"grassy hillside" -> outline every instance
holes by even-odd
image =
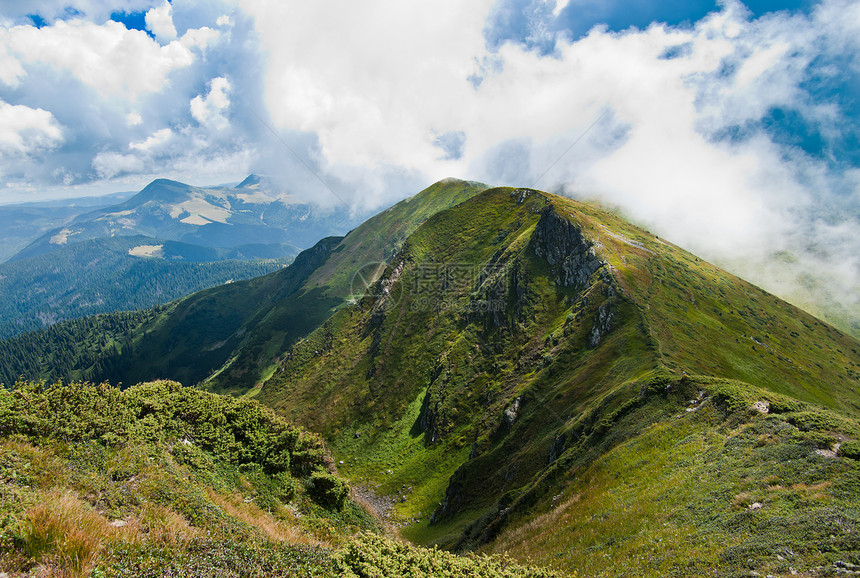
[[[205,382],[208,389],[222,392],[245,393],[269,377],[282,356],[296,340],[313,331],[350,297],[353,278],[362,265],[372,263],[365,275],[372,281],[374,266],[402,244],[403,240],[429,216],[464,200],[484,189],[483,185],[446,179],[372,218],[344,238],[327,238],[298,256],[292,265],[270,275],[209,289],[170,304],[96,351],[82,351],[84,345],[100,342],[97,333],[75,334],[76,325],[66,325],[46,336],[24,336],[6,345],[8,362],[0,355],[0,376],[8,375],[7,384],[22,375],[29,379],[82,379],[130,383],[163,378],[177,380],[187,385]],[[51,343],[49,337],[59,332],[73,334],[72,345]],[[363,283],[355,283],[356,289],[364,289]],[[60,366],[51,360],[64,359]]]
[[[397,253],[405,240],[418,226],[435,214],[467,200],[488,187],[482,183],[470,182],[449,178],[438,182],[417,194],[404,200],[385,210],[362,224],[345,237],[331,258],[312,275],[306,285],[308,289],[321,288],[326,294],[343,299],[362,297],[360,291],[366,283],[373,283],[377,278],[370,273],[381,274],[385,264]],[[362,272],[363,279],[353,278],[357,272]]]
[[[7,385],[21,375],[29,379],[111,381],[129,384],[166,377],[190,384],[203,380],[230,359],[238,348],[256,336],[252,330],[272,309],[295,294],[309,273],[325,260],[340,238],[321,240],[314,248],[302,252],[291,265],[269,275],[216,287],[196,293],[155,310],[132,315],[137,323],[119,323],[130,314],[101,315],[92,325],[87,319],[64,323],[40,333],[23,335],[0,343],[0,360],[8,359],[0,373],[11,377]],[[279,328],[279,333],[266,336],[272,339],[294,339],[313,329],[327,317],[333,302],[314,301],[309,308],[284,307],[284,313],[297,321]],[[116,327],[106,337],[104,327]]]
[[[531,512],[548,512],[567,482],[572,489],[557,499],[572,498],[588,484],[576,481],[585,467],[609,458],[616,443],[627,442],[650,448],[650,424],[686,411],[674,397],[645,395],[653,388],[684,390],[681,396],[719,398],[717,416],[697,431],[742,419],[743,412],[704,387],[688,394],[687,375],[703,375],[696,384],[730,378],[737,389],[781,402],[800,417],[781,416],[796,434],[787,438],[784,453],[765,454],[762,469],[785,469],[787,484],[829,482],[835,489],[855,471],[849,458],[827,458],[836,468],[804,477],[798,456],[817,456],[840,439],[852,439],[857,431],[860,343],[797,309],[598,208],[530,190],[502,188],[485,191],[466,202],[430,218],[408,238],[375,287],[355,308],[342,310],[292,349],[285,363],[262,388],[259,399],[291,419],[325,435],[347,475],[379,485],[379,491],[394,496],[409,539],[468,549],[533,522],[534,533],[499,544],[524,558],[529,556],[528,536],[557,534],[547,518],[529,517]],[[741,557],[723,559],[722,526],[703,527],[695,517],[691,523],[711,551],[701,564],[678,570],[689,550],[657,546],[661,565],[692,576],[716,558],[729,574],[744,568]],[[827,499],[853,525],[856,495],[832,491]],[[556,560],[564,550],[550,544],[541,553],[544,562],[575,570],[585,557]],[[719,493],[748,491],[743,480],[734,477],[721,486],[708,483],[705,490]],[[665,427],[667,445],[679,443],[692,432]],[[747,454],[731,448],[721,467],[742,463]],[[575,536],[582,519],[572,516],[561,531]],[[611,495],[625,491],[618,479],[609,478],[604,489]],[[648,481],[641,479],[625,495],[632,504]],[[682,516],[683,499],[667,504],[667,516]],[[630,551],[642,556],[653,543],[630,541]],[[628,526],[603,525],[625,540]],[[764,531],[753,523],[747,530],[754,543]],[[614,566],[591,560],[610,575]],[[614,427],[623,418],[632,420],[625,430]],[[853,541],[838,552],[855,552]],[[559,461],[577,450],[580,458]],[[647,460],[636,475],[647,476]]]
[[[663,240],[623,221],[609,212],[581,203],[553,196],[552,200],[555,211],[574,220],[598,246],[602,257],[608,264],[622,296],[637,305],[656,347],[661,364],[677,374],[682,371],[733,378],[860,416],[860,394],[854,390],[860,385],[860,342],[799,309]]]
[[[190,383],[214,371],[205,386],[234,393],[250,392],[285,419],[324,436],[340,474],[387,497],[404,538],[460,552],[503,553],[559,571],[607,576],[648,575],[830,575],[859,570],[860,472],[860,343],[834,328],[600,208],[528,189],[493,188],[451,181],[440,183],[340,239],[328,239],[277,274],[196,294],[136,322],[128,346],[119,328],[112,340],[135,353],[127,364],[119,357],[116,371],[174,372]],[[348,540],[332,529],[335,546],[314,563],[329,564],[319,574],[400,575],[418,568],[430,575],[477,572],[456,565],[483,563],[415,549],[366,534]],[[298,554],[251,554],[244,537],[230,547],[181,546],[183,564],[206,569],[209,559],[224,560],[220,569],[240,567],[244,557],[279,561]],[[363,528],[358,510],[353,518],[327,517],[334,529]],[[494,559],[492,573],[508,564]]]
[[[506,559],[458,557],[399,544],[380,535],[377,521],[350,498],[347,483],[338,477],[319,437],[294,427],[253,401],[230,398],[184,388],[172,381],[139,385],[122,391],[105,385],[19,383],[14,390],[0,390],[0,572],[58,576],[391,576],[408,567],[413,576],[561,576],[556,573],[517,566]]]
[[[828,410],[735,381],[688,376],[680,381],[642,383],[614,393],[605,403],[617,405],[613,412],[593,410],[568,425],[566,449],[529,484],[508,498],[504,508],[492,513],[465,533],[460,546],[485,544],[479,550],[505,552],[558,568],[576,568],[584,574],[597,576],[660,575],[763,575],[832,575],[860,563],[860,541],[855,530],[860,517],[858,443],[859,423]]]
[[[285,247],[248,247],[243,251],[206,248],[137,236],[85,241],[64,246],[49,253],[0,265],[0,339],[39,329],[59,321],[102,313],[148,308],[163,304],[195,292],[230,281],[237,281],[267,274],[286,266],[298,251]],[[134,256],[129,253],[136,248],[157,248],[157,257]]]

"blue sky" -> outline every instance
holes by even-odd
[[[397,0],[295,2],[270,0],[48,0],[27,3],[0,0],[0,203],[141,189],[152,178],[167,177],[202,185],[236,181],[253,171],[273,176],[294,193],[323,202],[335,202],[327,187],[358,207],[382,207],[447,176],[543,188],[575,196],[597,197],[670,239],[783,293],[797,290],[797,278],[812,273],[829,278],[826,289],[845,303],[856,303],[860,260],[860,4],[843,0],[760,2],[548,0],[442,0],[405,3]]]

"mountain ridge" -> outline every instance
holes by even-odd
[[[420,543],[472,549],[512,530],[534,510],[546,512],[554,492],[563,491],[565,475],[547,476],[554,463],[561,473],[587,465],[622,442],[632,443],[679,414],[697,412],[702,398],[717,408],[712,423],[735,420],[749,428],[764,428],[756,413],[746,413],[758,396],[795,436],[779,438],[779,445],[817,464],[839,439],[855,439],[860,411],[858,342],[796,308],[597,207],[528,189],[496,188],[431,217],[408,238],[375,286],[355,308],[341,310],[293,348],[280,369],[263,386],[258,398],[292,420],[324,434],[347,476],[379,485],[379,492],[395,494],[407,537]],[[775,455],[767,463],[799,475]],[[851,502],[832,496],[844,513]],[[556,463],[559,457],[572,452],[580,457]]]

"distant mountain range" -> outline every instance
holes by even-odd
[[[250,244],[283,246],[283,256],[311,246],[322,237],[345,232],[362,221],[361,215],[353,215],[345,205],[325,210],[311,204],[295,202],[288,193],[279,192],[267,179],[252,175],[235,187],[202,188],[164,179],[155,180],[137,194],[120,204],[102,207],[77,216],[68,223],[48,231],[34,240],[10,260],[18,260],[50,252],[60,246],[91,239],[136,235],[206,247],[231,248]]]
[[[152,307],[225,282],[243,280],[275,271],[291,261],[300,250],[310,246],[326,235],[343,234],[362,220],[345,206],[326,209],[307,203],[301,203],[263,177],[251,175],[238,185],[202,188],[164,179],[155,180],[137,194],[118,194],[105,198],[0,207],[0,222],[8,225],[0,234],[3,248],[20,248],[0,268],[0,339],[86,315]]]
[[[81,214],[90,212],[97,208],[117,204],[133,196],[134,192],[126,192],[97,197],[89,197],[8,205],[0,205],[0,264],[17,253],[45,232],[63,226]]]

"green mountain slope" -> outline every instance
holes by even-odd
[[[107,386],[19,383],[14,390],[0,389],[0,572],[16,575],[89,576],[357,576],[376,575],[449,576],[478,575],[491,577],[558,576],[562,574],[516,566],[500,558],[461,558],[433,550],[418,550],[381,536],[378,522],[351,498],[347,483],[337,475],[320,437],[289,424],[254,401],[210,394],[167,381],[137,385],[122,391]]]
[[[290,247],[255,246],[233,249],[217,249],[135,236],[98,239],[65,245],[49,253],[0,265],[0,339],[37,329],[58,321],[113,311],[149,308],[225,282],[245,279],[271,273],[289,263],[298,251]]]
[[[649,391],[684,390],[678,395],[713,399],[718,415],[697,430],[702,436],[721,419],[737,427],[744,413],[725,400],[747,399],[741,394],[719,396],[705,384],[712,378],[732,379],[736,390],[755,392],[781,407],[779,419],[798,434],[785,440],[787,452],[764,456],[768,467],[782,468],[806,484],[792,460],[858,434],[855,419],[860,413],[860,343],[811,316],[596,207],[526,189],[491,189],[432,217],[407,238],[374,289],[353,308],[344,309],[293,348],[282,367],[264,384],[258,399],[328,438],[343,471],[399,498],[398,512],[412,524],[404,531],[411,539],[465,549],[489,541],[512,525],[533,523],[534,532],[551,530],[529,514],[551,509],[553,496],[572,499],[583,468],[599,463],[622,442],[647,444],[649,425],[686,411],[677,398],[649,397]],[[818,478],[833,485],[828,498],[847,520],[856,520],[856,494],[838,495],[836,475],[824,473]],[[663,562],[676,569],[687,552],[660,550]],[[696,429],[667,429],[667,444],[677,443]],[[703,532],[699,539],[720,551],[717,530]],[[526,539],[507,538],[521,556],[530,556]],[[719,491],[743,493],[744,480],[732,479]],[[574,517],[563,530],[574,533],[583,520]],[[625,489],[610,478],[606,491],[616,493]],[[683,505],[674,500],[667,516],[679,515]],[[635,484],[645,484],[648,468],[641,467]],[[620,541],[636,528],[615,528]],[[739,570],[739,558],[724,564],[731,571]],[[546,561],[562,552],[547,546]],[[755,537],[761,532],[751,523],[744,527]],[[633,422],[616,430],[616,422],[626,418]],[[696,391],[684,385],[695,374]],[[726,463],[744,457],[733,450]],[[852,467],[839,460],[842,475]],[[634,502],[639,494],[633,489],[626,494]],[[631,541],[634,550],[647,545]]]
[[[449,178],[438,182],[419,193],[396,204],[363,223],[344,238],[332,257],[309,277],[307,288],[323,288],[325,293],[340,298],[361,297],[352,294],[363,289],[365,284],[375,282],[388,260],[395,255],[409,235],[423,222],[437,213],[467,200],[479,192],[488,188],[485,184]],[[356,272],[363,273],[362,279],[354,279]]]
[[[166,377],[189,384],[197,383],[218,369],[234,355],[234,351],[256,336],[252,330],[274,307],[295,294],[310,272],[324,262],[339,238],[321,240],[316,246],[299,254],[291,265],[269,275],[219,286],[199,292],[154,310],[140,312],[128,323],[129,313],[116,313],[62,323],[40,332],[22,335],[0,342],[0,360],[4,360],[0,374],[8,385],[21,376],[29,379],[106,381],[130,384]],[[265,335],[269,339],[294,339],[313,329],[327,317],[334,302],[314,301],[308,296],[310,308],[285,307],[283,312],[290,324],[281,328],[278,335]]]
[[[102,341],[83,324],[62,325],[46,335],[24,335],[0,345],[0,378],[11,384],[20,375],[30,379],[82,379],[128,383],[167,378],[189,385],[206,381],[206,387],[217,391],[246,392],[270,376],[281,357],[295,341],[313,331],[350,297],[356,271],[370,262],[365,279],[372,280],[377,264],[399,248],[405,238],[431,215],[471,197],[487,187],[474,183],[447,179],[375,216],[343,238],[328,238],[298,255],[292,265],[270,275],[216,287],[171,303],[121,335],[117,334],[98,351],[81,351],[82,345],[67,346],[69,342],[81,344]],[[52,335],[64,341],[58,348],[52,341]],[[49,360],[63,359],[62,368]],[[355,289],[364,290],[364,282],[355,284]],[[76,334],[76,328],[84,328],[85,334]],[[60,336],[70,333],[70,341]],[[57,370],[71,367],[69,373]]]
[[[606,408],[587,413],[570,424],[551,459],[556,460],[519,491],[503,497],[503,505],[471,526],[460,539],[459,547],[476,546],[483,552],[501,551],[555,568],[575,568],[584,575],[607,576],[652,575],[716,576],[771,575],[838,575],[857,568],[860,541],[855,529],[860,517],[860,445],[857,441],[860,423],[830,411],[739,382],[695,377],[672,382],[641,384],[625,398],[623,389],[605,400]]]

